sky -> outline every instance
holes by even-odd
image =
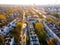
[[[22,5],[34,5],[32,4],[39,5],[53,5],[60,4],[60,0],[0,0],[0,4],[8,4],[13,5],[11,4]]]

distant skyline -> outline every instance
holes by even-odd
[[[38,5],[55,5],[60,4],[60,0],[0,0],[0,4],[8,4],[13,5],[11,4],[16,5],[35,5],[33,4]]]

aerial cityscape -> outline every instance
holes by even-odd
[[[60,5],[49,5],[51,6],[47,5],[0,5],[0,45],[60,45]]]

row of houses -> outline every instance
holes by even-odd
[[[14,27],[17,25],[15,24],[21,20],[18,19],[16,19],[14,20],[7,25],[5,26],[2,27],[4,28],[0,28],[0,34],[3,35],[4,35],[4,45],[13,45],[14,43],[14,37],[10,36],[12,35],[7,35],[13,28]]]
[[[43,21],[44,27],[47,33],[49,38],[51,39],[55,38],[59,41],[57,41],[57,45],[60,45],[60,39],[49,27],[46,23],[46,21]]]

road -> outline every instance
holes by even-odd
[[[28,23],[28,32],[30,39],[30,45],[40,45],[39,40],[37,36],[37,34],[35,34],[35,29],[34,31],[33,24],[29,22]]]

